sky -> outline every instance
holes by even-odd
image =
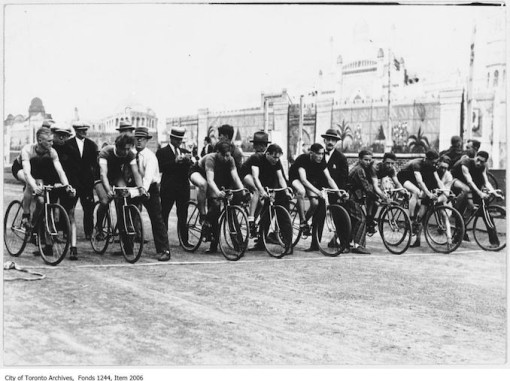
[[[500,7],[286,5],[78,4],[61,4],[29,5],[8,5],[5,9],[4,118],[9,114],[26,114],[32,97],[39,97],[57,122],[72,119],[74,107],[78,107],[82,118],[91,120],[111,115],[129,98],[137,99],[142,104],[153,109],[162,124],[166,117],[194,114],[201,108],[224,110],[259,106],[261,92],[277,92],[285,88],[294,99],[314,88],[319,70],[328,70],[339,53],[346,59],[363,53],[359,32],[364,30],[375,46],[388,47],[404,58],[409,69],[419,74],[434,76],[458,70],[467,73],[473,26],[505,15]]]

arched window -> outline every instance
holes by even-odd
[[[119,124],[119,120],[117,117],[115,120],[115,126],[118,126]]]
[[[498,85],[499,75],[499,71],[497,70],[495,70],[494,74],[493,83],[493,87],[497,87]]]
[[[141,126],[145,126],[145,118],[142,118],[141,121]]]
[[[490,73],[491,72],[487,73],[487,87],[491,86],[490,85]]]
[[[137,127],[140,126],[140,117],[137,117],[136,120],[136,125]]]

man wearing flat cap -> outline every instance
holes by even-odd
[[[158,160],[156,156],[147,146],[148,141],[152,138],[146,127],[137,127],[134,132],[137,165],[141,176],[144,189],[149,192],[149,197],[142,200],[150,219],[151,223],[154,242],[159,261],[167,261],[171,259],[167,228],[162,217],[162,211],[159,188],[160,176]]]
[[[253,138],[250,142],[253,143],[253,146],[255,153],[264,153],[267,147],[270,143],[268,134],[263,131],[257,131],[256,133],[255,131]]]
[[[174,203],[176,203],[178,223],[178,228],[185,244],[187,241],[187,230],[185,224],[187,217],[186,203],[190,198],[190,185],[188,175],[189,170],[192,164],[191,158],[191,154],[183,152],[180,147],[185,134],[185,129],[180,127],[172,127],[170,134],[170,143],[156,152],[156,156],[159,163],[159,169],[162,175],[161,180],[161,200],[163,220],[168,230],[168,218]]]
[[[68,171],[70,184],[75,188],[77,193],[76,202],[79,198],[83,209],[83,226],[86,239],[90,239],[93,231],[93,219],[94,197],[93,193],[95,176],[98,171],[98,161],[97,163],[98,148],[95,142],[87,138],[87,130],[91,127],[85,122],[77,121],[72,124],[76,136],[66,141],[67,150],[69,155],[66,166]]]

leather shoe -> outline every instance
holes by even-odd
[[[77,253],[77,248],[75,247],[71,247],[70,250],[70,255],[69,259],[72,260],[78,260]]]
[[[212,242],[210,246],[205,252],[207,254],[214,254],[218,252],[217,248],[217,244],[216,242]]]
[[[367,249],[362,246],[358,246],[358,247],[352,249],[351,253],[362,254],[371,254],[371,252],[367,250]]]
[[[172,258],[171,257],[170,251],[165,251],[158,257],[158,261],[168,261]]]
[[[304,250],[306,252],[320,251],[319,250],[319,249],[318,245],[316,245],[312,244],[309,248]]]

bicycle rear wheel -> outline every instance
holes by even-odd
[[[430,212],[429,211],[425,217],[424,226],[424,232],[427,243],[433,251],[447,254],[452,252],[458,248],[462,242],[465,229],[463,219],[459,212],[455,209],[445,205],[441,205],[439,206],[434,206]]]
[[[27,244],[29,235],[22,223],[22,218],[23,210],[21,201],[14,200],[9,205],[6,211],[4,221],[4,242],[9,255],[17,257],[22,253]]]
[[[293,231],[293,238],[292,247],[295,247],[299,241],[301,237],[302,233],[300,227],[301,221],[298,210],[296,202],[292,201],[291,200],[289,207],[290,215],[292,223]]]
[[[54,266],[59,264],[64,259],[69,247],[71,238],[70,235],[70,224],[68,215],[64,208],[58,204],[49,204],[44,207],[47,207],[47,213],[42,213],[38,223],[38,241],[39,251],[44,262]]]
[[[323,228],[321,232],[318,226],[314,226],[314,230],[313,233],[318,243],[319,249],[322,254],[326,256],[338,256],[347,247],[351,233],[351,223],[349,214],[344,208],[339,205],[328,205]]]
[[[410,246],[412,233],[411,230],[411,221],[406,211],[401,206],[389,205],[384,210],[379,220],[380,235],[385,246],[391,253],[400,255],[406,251]]]
[[[243,256],[248,244],[249,236],[249,228],[248,219],[245,212],[241,207],[235,205],[233,206],[228,206],[223,212],[219,221],[220,226],[219,241],[219,246],[222,253],[227,260],[235,261],[238,260]]]
[[[183,249],[188,252],[194,252],[200,247],[202,240],[202,226],[200,223],[200,215],[198,207],[196,202],[192,201],[188,201],[186,205],[187,211],[187,218],[185,223],[188,237],[187,236],[187,240],[181,236],[181,232],[178,227],[178,235],[180,244]]]
[[[506,247],[506,209],[497,205],[491,205],[486,208],[487,215],[486,213],[488,223],[485,222],[482,214],[478,214],[475,219],[473,225],[473,232],[475,240],[482,249],[488,251],[499,251]]]
[[[100,202],[96,202],[94,208],[93,216],[94,226],[93,234],[91,236],[90,242],[93,249],[95,253],[100,254],[104,254],[108,247],[112,234],[112,229],[111,216],[110,205],[108,205],[105,216],[101,225],[98,229],[97,224],[97,214]]]
[[[126,261],[130,263],[134,263],[138,261],[143,251],[144,241],[144,236],[143,223],[139,209],[134,205],[123,205],[121,211],[122,209],[123,216],[118,217],[118,223],[124,225],[123,227],[119,229],[120,242],[121,250]]]
[[[271,256],[277,258],[281,258],[291,250],[292,246],[292,235],[293,231],[291,217],[287,210],[283,207],[279,205],[269,207],[273,209],[272,210],[271,222],[270,220],[267,226],[262,227],[262,239],[267,253]],[[266,213],[270,213],[268,209]]]

